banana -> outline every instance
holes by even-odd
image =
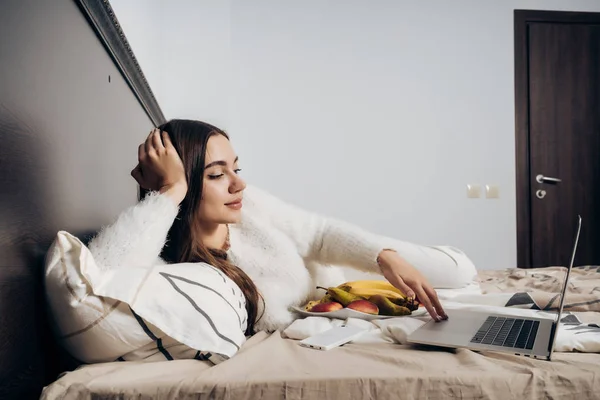
[[[351,288],[360,288],[381,289],[390,290],[402,295],[406,297],[401,290],[397,288],[387,281],[385,280],[360,280],[356,281],[352,281],[346,282],[338,286],[347,286]]]
[[[343,289],[345,290],[352,294],[363,297],[367,299],[375,295],[380,295],[387,298],[392,299],[405,299],[402,295],[394,291],[390,290],[383,289],[361,288],[354,288],[350,287],[347,289]],[[342,290],[345,286],[341,286]]]
[[[356,281],[345,282],[337,287],[354,294],[367,297],[368,296],[379,294],[389,298],[406,298],[404,293],[387,281],[379,280],[360,280]]]

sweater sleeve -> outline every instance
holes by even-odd
[[[344,265],[368,272],[380,272],[377,260],[378,254],[388,246],[385,239],[362,229],[352,224],[307,211],[284,201],[256,187],[247,186],[244,203],[249,203],[262,217],[268,219],[269,223],[287,235],[296,245],[299,253],[302,257],[327,264]]]
[[[89,242],[88,247],[98,265],[108,268],[131,266],[150,266],[164,263],[159,256],[166,242],[168,232],[178,213],[178,207],[167,195],[156,192],[150,192],[144,200],[124,210],[113,223],[102,228],[98,234]]]
[[[475,267],[470,260],[462,251],[450,246],[432,246],[420,245],[375,234],[350,223],[306,211],[294,205],[285,202],[255,187],[248,186],[246,192],[250,205],[264,218],[268,219],[270,224],[280,230],[293,240],[301,256],[325,264],[348,266],[361,271],[382,274],[376,259],[382,251],[387,249],[395,251],[408,262],[423,273],[434,287],[458,288],[470,283],[477,273]]]

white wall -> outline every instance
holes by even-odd
[[[198,1],[163,2],[162,11],[166,22],[162,40],[166,57],[160,102],[167,117],[201,118],[229,130],[248,180],[306,208],[351,221],[370,230],[396,238],[427,244],[450,244],[464,249],[481,269],[516,267],[516,227],[514,146],[513,9],[529,9],[600,11],[598,0],[493,1],[467,0],[418,2],[383,0],[374,3],[357,0],[335,1],[205,0]],[[500,185],[499,200],[467,199],[465,186],[469,183]],[[117,14],[120,20],[130,21],[124,29],[128,36],[143,23],[135,14]]]

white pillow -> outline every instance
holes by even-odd
[[[79,239],[61,230],[47,253],[45,273],[46,295],[58,339],[72,356],[85,363],[106,362],[118,360],[156,360],[194,358],[211,361],[216,364],[233,356],[245,341],[247,318],[244,295],[236,284],[219,270],[205,263],[187,263],[150,266],[146,268],[130,267],[125,265],[99,269],[89,250]]]

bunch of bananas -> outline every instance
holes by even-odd
[[[399,315],[408,315],[418,308],[418,304],[412,299],[407,298],[404,293],[387,281],[379,280],[360,280],[342,283],[336,287],[325,288],[317,287],[326,290],[326,294],[321,299],[308,302],[304,307],[305,311],[322,312],[333,311],[345,307],[352,308],[356,310],[373,314],[398,316]]]

